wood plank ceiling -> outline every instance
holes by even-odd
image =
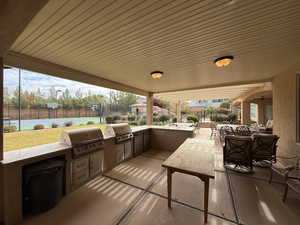
[[[268,80],[281,71],[286,69],[296,63],[300,56],[300,0],[220,0],[216,1],[206,0],[50,0],[48,4],[38,13],[12,46],[11,51],[40,59],[134,87],[150,92],[164,92],[197,88],[221,86],[225,84],[240,84]],[[217,68],[212,62],[216,57],[232,54],[235,58],[231,65],[225,68]],[[149,73],[154,70],[162,70],[165,74],[161,79],[155,80],[150,77]]]
[[[242,96],[254,90],[262,87],[268,83],[255,83],[257,84],[253,84],[239,85],[222,87],[212,88],[207,88],[190,90],[170,92],[160,93],[154,95],[154,97],[163,100],[174,103],[177,103],[178,101],[185,102],[183,101],[196,100],[202,100],[225,99],[234,99],[240,96]]]

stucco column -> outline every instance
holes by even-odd
[[[242,101],[241,104],[241,124],[250,124],[251,121],[250,116],[250,102]]]
[[[257,104],[257,109],[258,113],[257,111],[258,119],[258,124],[263,124],[265,123],[264,112],[264,105],[265,105],[263,101],[259,101]]]
[[[179,100],[178,103],[176,105],[176,114],[177,122],[181,122],[181,103]]]
[[[149,93],[147,97],[147,102],[146,113],[146,117],[147,125],[152,125],[153,123],[153,93]]]
[[[4,98],[3,93],[3,82],[4,78],[3,58],[0,58],[0,86],[1,84],[0,91],[0,115],[1,119],[0,126],[0,133],[1,131],[0,138],[0,160],[4,159],[3,158],[3,153],[4,149],[3,142],[3,116],[4,118],[3,111],[3,102]]]

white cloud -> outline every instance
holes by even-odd
[[[75,90],[81,89],[83,93],[87,93],[90,91],[95,94],[102,94],[107,95],[110,89],[78,82],[46,75],[25,70],[21,70],[21,86],[22,90],[35,91],[39,88],[46,94],[48,94],[50,88],[54,87],[55,89],[64,91],[67,87],[73,95],[77,91]],[[18,87],[19,83],[19,70],[15,68],[10,69],[6,69],[4,72],[4,87],[7,87],[10,93],[14,91]]]

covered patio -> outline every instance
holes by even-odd
[[[56,208],[36,217],[29,218],[22,224],[33,225],[42,223],[48,225],[55,223],[68,225],[75,224],[129,224],[202,224],[203,218],[203,183],[196,177],[179,174],[174,174],[173,207],[172,211],[167,209],[167,183],[166,171],[161,167],[162,163],[172,152],[152,149],[140,156],[123,163],[99,177],[91,181],[65,198]],[[273,182],[269,184],[269,169],[257,167],[251,175],[241,174],[224,169],[222,159],[223,150],[218,138],[210,139],[210,129],[202,128],[196,137],[202,144],[210,147],[215,156],[215,180],[211,182],[210,190],[208,224],[222,225],[245,224],[262,224],[266,225],[281,224],[297,225],[300,218],[300,195],[291,192],[286,202],[282,203],[282,196],[284,191],[283,178],[275,175]]]
[[[31,0],[25,1],[12,0],[1,3],[0,18],[0,102],[1,128],[0,137],[0,222],[6,225],[69,224],[105,225],[114,224],[138,225],[143,224],[203,224],[205,214],[203,193],[205,188],[200,179],[175,172],[173,180],[172,210],[168,208],[167,178],[166,169],[161,166],[188,138],[213,155],[213,169],[214,177],[209,188],[208,224],[279,225],[297,225],[300,220],[300,195],[291,190],[286,200],[282,201],[285,179],[274,173],[273,183],[269,183],[270,168],[254,167],[252,174],[242,174],[225,169],[223,162],[223,143],[218,136],[212,136],[210,128],[179,125],[182,120],[181,107],[184,101],[194,100],[231,99],[233,104],[231,110],[239,115],[241,125],[251,125],[251,104],[256,104],[256,123],[263,124],[272,119],[272,133],[280,138],[277,144],[277,155],[299,157],[300,129],[300,79],[299,75],[300,65],[300,0],[285,1],[277,0],[248,1],[236,0],[205,1],[193,0],[165,0],[161,1],[145,0],[104,1],[92,0]],[[90,152],[85,156],[88,163],[96,158],[99,171],[94,177],[89,174],[92,167],[87,163],[87,178],[76,187],[74,180],[77,144],[66,145],[67,140],[7,153],[3,151],[3,103],[5,95],[3,85],[4,69],[8,67],[13,67],[139,95],[146,97],[146,125],[131,128],[125,124],[126,132],[121,134],[119,138],[125,137],[127,142],[118,142],[117,132],[113,135],[102,134],[100,129],[90,130],[98,135],[95,139],[100,146],[102,161]],[[65,165],[62,181],[64,198],[52,210],[33,216],[24,216],[24,167],[53,158],[63,160]],[[176,104],[176,115],[178,124],[163,127],[153,126],[153,107],[154,97]],[[128,148],[131,155],[124,155]]]

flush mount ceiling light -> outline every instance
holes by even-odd
[[[155,71],[151,72],[151,77],[154,79],[158,79],[162,77],[164,73],[161,71]]]
[[[224,56],[219,58],[218,57],[215,61],[214,59],[214,62],[217,67],[223,67],[227,66],[233,61],[234,57],[232,56]]]

